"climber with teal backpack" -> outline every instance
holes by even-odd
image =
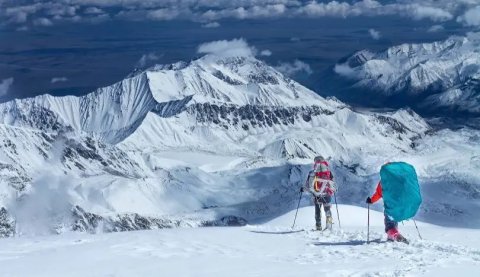
[[[409,243],[398,231],[398,222],[410,219],[414,217],[418,210],[422,201],[417,175],[413,166],[404,162],[391,162],[383,165],[380,171],[380,175],[381,179],[377,185],[375,193],[366,199],[368,205],[373,204],[383,197],[384,207],[384,215],[385,231],[389,241],[397,241]]]

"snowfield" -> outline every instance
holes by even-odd
[[[367,210],[358,206],[339,205],[342,229],[335,225],[333,231],[312,232],[314,210],[312,205],[299,210],[295,230],[305,229],[307,231],[291,232],[295,211],[290,212],[268,222],[238,227],[183,228],[90,235],[74,233],[68,233],[58,236],[25,237],[0,240],[0,275],[12,277],[19,276],[112,276],[276,276],[453,276],[477,276],[480,269],[480,230],[448,228],[417,222],[423,239],[419,239],[412,221],[398,227],[409,240],[410,244],[386,242],[383,230],[383,213],[371,211],[370,245],[366,243],[367,235]]]

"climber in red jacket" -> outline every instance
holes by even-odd
[[[394,221],[390,216],[385,213],[384,212],[384,217],[385,231],[387,234],[387,239],[391,241],[406,241],[406,239],[399,233],[398,228],[398,222]],[[371,197],[367,197],[366,202],[366,203],[371,204],[375,203],[376,202],[381,198],[382,198],[382,187],[381,182],[378,182],[375,192]]]

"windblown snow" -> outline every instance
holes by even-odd
[[[178,266],[185,259],[195,256],[191,263],[200,266],[206,259],[227,255],[229,262],[218,269],[220,273],[253,250],[244,245],[251,241],[269,256],[267,263],[280,263],[279,271],[291,276],[306,264],[320,264],[323,256],[354,262],[360,257],[349,253],[363,245],[364,233],[348,222],[365,210],[344,205],[361,206],[378,180],[378,168],[387,161],[404,160],[416,166],[421,181],[424,203],[417,218],[423,226],[433,226],[434,234],[441,234],[446,227],[479,228],[480,220],[477,215],[480,210],[480,134],[476,129],[436,130],[410,109],[383,113],[355,110],[334,98],[324,98],[285,76],[253,56],[225,57],[209,54],[193,62],[158,66],[131,75],[126,79],[82,97],[55,97],[47,95],[0,104],[0,231],[3,236],[23,236],[81,231],[91,233],[152,229],[181,228],[177,230],[94,236],[69,234],[59,239],[51,238],[37,245],[28,238],[2,241],[2,260],[11,259],[1,272],[9,276],[29,275],[20,266],[49,250],[51,244],[64,249],[44,258],[61,259],[63,251],[78,253],[77,260],[91,251],[107,248],[109,252],[95,276],[128,276],[130,271],[114,272],[107,268],[111,262],[137,267],[148,276],[153,276],[156,269],[181,257]],[[282,244],[285,255],[269,254],[282,239],[261,232],[277,231],[269,221],[294,209],[312,159],[316,154],[329,157],[339,189],[337,199],[345,210],[352,212],[343,220],[349,229],[336,231],[317,242],[317,233],[306,232],[285,235],[295,243]],[[402,264],[415,263],[410,268],[401,269],[387,262],[386,276],[400,276],[424,271],[422,264],[431,270],[440,262],[427,258],[417,259],[409,256],[412,252],[423,251],[426,255],[440,255],[445,260],[467,255],[466,263],[478,266],[478,251],[470,247],[427,241],[416,241],[410,246],[378,243],[362,249],[360,253],[376,256],[376,250],[390,253],[391,258],[405,257]],[[251,255],[252,273],[267,276],[274,271],[256,271],[262,260]],[[197,231],[181,227],[246,226],[238,229],[214,228]],[[162,260],[154,268],[139,256]],[[335,270],[340,275],[355,275],[338,264]],[[301,225],[308,229],[312,218],[302,215]],[[448,47],[434,44],[423,48],[447,51]],[[358,272],[371,272],[373,264],[364,261],[367,268],[357,268]],[[219,235],[220,241],[210,241],[209,231]],[[210,276],[218,273],[200,270],[199,276]],[[29,251],[18,250],[19,241],[28,247]],[[464,40],[454,39],[451,45],[465,44]],[[373,234],[377,239],[382,235],[378,227]],[[70,276],[89,274],[79,270]],[[191,238],[199,243],[184,240],[183,236]],[[279,229],[289,227],[285,220]],[[311,208],[303,208],[300,213],[305,214]],[[56,275],[47,269],[45,276]],[[230,245],[230,237],[239,239]],[[301,206],[310,205],[306,199]]]

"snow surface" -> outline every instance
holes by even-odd
[[[370,241],[367,245],[367,209],[340,204],[339,209],[342,221],[342,230],[336,224],[333,231],[318,232],[310,231],[313,226],[313,205],[299,210],[295,230],[305,229],[306,231],[290,233],[295,214],[294,210],[271,221],[242,227],[184,228],[88,235],[88,234],[69,233],[59,236],[25,237],[4,239],[0,240],[0,275],[12,277],[19,276],[116,276],[326,276],[453,276],[476,276],[480,268],[480,231],[443,227],[417,222],[423,239],[419,239],[412,221],[399,226],[402,233],[410,240],[410,244],[386,242],[383,232],[383,213],[371,211]]]

